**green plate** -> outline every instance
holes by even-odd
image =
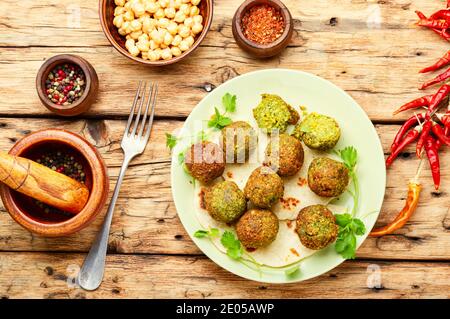
[[[252,117],[252,110],[260,100],[260,94],[265,93],[278,94],[290,104],[294,106],[306,106],[309,111],[314,111],[334,117],[342,128],[342,135],[336,149],[352,145],[358,150],[359,158],[357,173],[359,178],[361,193],[358,217],[362,218],[368,230],[366,235],[358,237],[358,248],[375,224],[384,198],[386,178],[383,150],[376,131],[368,117],[359,105],[344,91],[330,82],[314,75],[305,72],[283,69],[270,69],[250,73],[237,77],[219,86],[198,104],[191,113],[178,136],[195,136],[214,112],[214,106],[220,107],[222,96],[227,92],[237,95],[237,111],[231,116],[235,120],[246,120]],[[302,281],[326,273],[344,261],[342,257],[336,253],[333,244],[300,262],[300,271],[293,276],[287,277],[282,269],[264,269],[262,273],[252,270],[233,260],[218,250],[208,239],[200,239],[192,237],[195,231],[202,228],[196,217],[193,199],[196,195],[190,178],[179,163],[177,155],[191,143],[187,141],[178,143],[173,153],[171,172],[171,178],[173,197],[180,219],[186,230],[196,244],[209,258],[222,267],[239,276],[252,280],[269,283],[285,283]],[[351,201],[347,197],[342,204],[351,206]]]

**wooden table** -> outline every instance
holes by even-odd
[[[434,61],[450,48],[447,44],[432,32],[414,27],[416,8],[428,13],[444,7],[444,1],[414,0],[365,1],[361,0],[285,0],[295,19],[295,32],[292,42],[282,55],[268,60],[254,60],[236,46],[230,26],[232,16],[241,0],[216,0],[212,28],[200,48],[186,61],[164,68],[143,67],[123,57],[111,47],[101,30],[96,1],[88,0],[60,1],[2,0],[0,7],[0,150],[7,150],[22,136],[37,129],[54,127],[63,128],[79,133],[94,144],[106,159],[113,188],[122,160],[120,139],[138,79],[159,80],[160,88],[157,117],[150,143],[143,155],[134,160],[126,175],[111,229],[105,279],[100,289],[94,292],[86,292],[70,284],[84,258],[103,219],[99,217],[90,227],[70,237],[58,239],[47,239],[29,233],[16,224],[0,205],[0,298],[122,298],[127,297],[166,298],[321,298],[332,297],[383,298],[450,297],[450,151],[442,151],[442,192],[434,192],[429,167],[425,168],[422,179],[424,186],[419,208],[405,227],[394,234],[377,239],[369,238],[358,251],[356,260],[346,262],[328,273],[309,281],[287,285],[271,285],[247,281],[223,270],[203,255],[192,242],[179,221],[171,196],[169,152],[165,146],[165,133],[180,127],[194,106],[215,87],[235,76],[259,69],[284,67],[310,72],[332,81],[348,92],[366,111],[375,125],[386,153],[390,142],[404,117],[390,115],[395,107],[421,94],[417,89],[419,83],[431,75],[418,75],[418,70]],[[74,53],[84,57],[93,64],[100,78],[100,94],[97,102],[88,114],[75,119],[62,119],[48,112],[40,103],[35,90],[35,75],[44,60],[59,53]],[[405,199],[407,182],[414,174],[418,162],[410,148],[388,172],[386,195],[378,225],[385,224],[397,214]]]

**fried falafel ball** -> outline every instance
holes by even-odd
[[[349,170],[343,163],[326,157],[318,157],[313,160],[310,165],[308,171],[308,184],[311,190],[318,195],[324,197],[335,197],[341,195],[347,187],[349,182]]]
[[[211,187],[205,192],[205,196],[204,198],[206,209],[214,219],[228,224],[232,223],[238,219],[246,210],[247,204],[244,194],[239,188],[235,182],[229,181],[224,181],[216,184]]]
[[[292,135],[301,140],[311,149],[324,150],[332,149],[337,143],[341,134],[340,128],[337,122],[331,117],[313,112],[307,115],[295,128]]]
[[[237,236],[244,247],[256,249],[267,246],[275,240],[279,230],[279,222],[277,216],[269,210],[252,209],[248,211],[241,217],[236,225]]]
[[[222,149],[216,144],[208,141],[204,141],[192,145],[185,155],[185,164],[187,169],[191,175],[193,177],[206,185],[216,178],[223,174],[225,167],[224,157]]]
[[[326,206],[320,205],[312,205],[304,208],[300,211],[297,217],[296,230],[302,244],[309,249],[319,250],[324,248],[336,240],[338,233],[338,226],[336,223],[336,218]]]
[[[222,129],[222,139],[221,143],[226,159],[226,163],[243,163],[249,158],[250,152],[255,146],[256,132],[251,126],[251,125],[244,121],[236,121]]]
[[[293,176],[300,170],[304,162],[304,152],[302,144],[299,140],[286,134],[280,134],[279,138],[273,137],[266,149],[266,154],[265,165],[269,166],[281,176]]]
[[[262,208],[269,208],[273,205],[283,196],[284,192],[284,185],[283,181],[278,174],[275,173],[271,168],[262,166],[258,168],[253,171],[248,180],[246,184],[244,189],[244,193],[247,199],[251,201],[255,206]]]
[[[256,121],[259,127],[265,130],[269,133],[275,130],[280,132],[284,132],[289,124],[295,125],[299,119],[299,115],[297,111],[291,106],[285,102],[282,98],[277,95],[271,94],[262,94],[262,99],[258,106],[253,109],[253,114]]]

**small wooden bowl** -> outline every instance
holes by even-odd
[[[64,215],[56,213],[45,213],[31,198],[12,190],[4,184],[0,185],[0,195],[6,209],[15,221],[31,232],[48,237],[55,237],[66,236],[82,229],[90,224],[101,211],[107,199],[109,188],[109,180],[105,163],[96,149],[83,138],[68,131],[57,129],[46,129],[29,134],[17,142],[8,153],[34,160],[48,149],[55,150],[60,149],[71,154],[82,164],[85,170],[86,178],[85,184],[90,189],[90,195],[87,203],[80,213],[73,215]]]
[[[132,56],[125,47],[125,36],[120,35],[116,26],[113,24],[115,5],[114,0],[99,0],[99,12],[101,25],[104,33],[109,41],[117,51],[118,51],[123,55],[134,61],[147,65],[154,66],[166,66],[180,61],[184,59],[194,51],[195,51],[200,44],[204,39],[210,28],[213,16],[213,0],[202,0],[198,6],[203,19],[203,29],[201,33],[196,36],[195,41],[191,48],[180,55],[169,60],[150,61],[137,57]]]
[[[47,60],[41,67],[38,72],[36,79],[36,86],[38,95],[41,101],[47,109],[59,115],[68,117],[69,116],[75,116],[87,111],[95,101],[97,97],[99,84],[97,73],[91,64],[81,57],[74,55],[64,54],[55,56]],[[57,66],[65,63],[69,63],[77,65],[83,70],[86,78],[86,87],[83,95],[72,104],[65,106],[55,104],[50,100],[45,92],[45,82],[49,73]]]
[[[274,56],[280,53],[284,50],[291,40],[294,28],[292,17],[287,7],[279,0],[245,0],[237,10],[233,18],[232,25],[232,29],[233,35],[238,45],[244,50],[256,57],[261,58],[266,58]],[[279,10],[282,15],[285,22],[285,29],[282,35],[278,39],[271,43],[267,44],[260,44],[252,41],[246,38],[242,31],[242,27],[241,22],[244,15],[248,10],[257,5],[261,5],[263,4],[267,4]]]

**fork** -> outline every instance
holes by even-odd
[[[145,99],[147,87],[147,83],[140,81],[130,112],[126,128],[122,139],[121,146],[124,152],[124,159],[113,194],[112,199],[107,211],[104,222],[100,231],[97,235],[93,244],[83,264],[79,273],[77,282],[84,290],[94,290],[99,287],[103,279],[110,227],[115,206],[120,190],[121,185],[130,162],[134,157],[143,153],[148,142],[152,127],[155,109],[158,87],[157,83],[149,85],[149,94],[142,119],[141,115]],[[148,114],[150,105],[151,105],[150,115]]]

